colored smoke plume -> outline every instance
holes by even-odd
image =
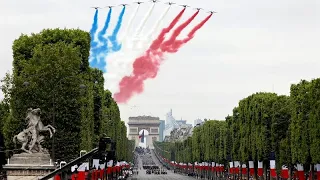
[[[97,31],[98,27],[98,8],[95,12],[93,20],[93,22],[90,32],[91,41],[90,44],[91,48],[92,48],[96,47],[98,43],[96,42],[95,41],[95,35]]]
[[[108,39],[104,37],[106,33],[110,23],[111,19],[112,10],[110,7],[108,14],[103,28],[98,34],[98,39],[101,45],[94,48],[92,48],[91,53],[92,51],[92,56],[93,60],[91,62],[91,67],[94,67],[99,69],[105,72],[106,63],[105,58],[107,56],[108,52]]]
[[[110,8],[108,13],[107,16],[103,29],[98,33],[98,38],[100,42],[106,42],[107,40],[108,39],[104,37],[106,33],[108,28],[109,28],[109,24],[110,24],[112,12],[112,8]]]
[[[146,51],[144,55],[136,59],[133,64],[133,72],[131,76],[126,76],[120,81],[119,86],[119,92],[114,95],[114,97],[118,103],[124,103],[128,101],[135,93],[141,93],[143,90],[144,81],[149,78],[153,78],[156,77],[161,62],[163,58],[162,54],[159,50],[160,45],[164,41],[166,33],[170,32],[180,19],[185,11],[185,7],[173,20],[168,27],[163,29],[156,40],[154,40],[149,49]]]
[[[90,61],[90,65],[94,67],[95,65],[96,67],[97,60],[97,56],[96,51],[95,51],[98,45],[98,42],[95,41],[95,35],[97,31],[98,27],[98,9],[96,9],[93,20],[92,26],[90,30],[90,39],[91,37],[90,46],[90,58],[89,56]]]
[[[140,7],[140,5],[139,3],[133,14],[128,22],[128,24],[125,30],[124,31],[123,36],[120,41],[122,41],[127,38],[128,31],[130,30],[133,23],[133,21],[137,15]]]
[[[149,39],[153,36],[155,32],[157,32],[164,18],[168,13],[171,7],[172,6],[168,6],[160,17],[156,22],[154,26],[148,34],[147,37],[147,39]]]
[[[110,41],[112,45],[111,49],[113,52],[117,52],[120,51],[121,47],[121,44],[119,44],[117,37],[122,24],[124,14],[126,9],[126,8],[125,5],[119,15],[117,23],[113,31],[112,35],[107,38],[110,40]]]
[[[196,32],[211,18],[212,14],[209,15],[203,20],[198,24],[190,31],[185,39],[181,40],[177,40],[173,43],[172,43],[170,47],[166,46],[167,47],[164,47],[163,51],[173,53],[177,52],[180,48],[180,47],[190,41],[194,37]]]
[[[166,29],[165,27],[158,36],[157,39],[154,40],[149,49],[158,50],[158,49],[163,41],[164,41],[165,37],[165,35],[173,29],[173,28],[178,22],[181,18],[186,9],[185,7],[173,20]]]
[[[136,31],[136,36],[139,36],[143,29],[146,23],[150,17],[154,9],[155,5],[155,3],[153,3],[151,7],[147,13],[146,14],[144,18],[141,22]]]
[[[195,13],[188,19],[182,24],[175,29],[173,33],[169,39],[169,40],[166,41],[162,43],[160,49],[161,47],[161,50],[165,52],[165,50],[175,42],[178,36],[179,36],[183,29],[187,27],[195,18],[199,13],[199,11],[198,11]]]
[[[211,14],[208,16],[198,24],[188,33],[187,38],[180,40],[176,40],[177,37],[186,26],[191,23],[192,20],[198,15],[199,11],[198,11],[185,22],[176,28],[171,37],[167,41],[163,42],[164,38],[164,35],[172,29],[174,25],[172,27],[170,26],[174,21],[170,24],[168,28],[163,29],[163,30],[158,37],[152,44],[145,54],[145,55],[136,59],[133,65],[134,69],[132,75],[124,77],[119,84],[120,90],[114,97],[118,103],[126,103],[133,95],[137,93],[141,93],[143,90],[144,80],[151,78],[155,78],[158,72],[160,64],[163,60],[163,53],[168,52],[170,53],[177,52],[181,46],[189,41],[193,38],[195,34],[210,18],[213,15]]]

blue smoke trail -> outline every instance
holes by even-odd
[[[101,44],[102,45],[92,50],[96,56],[95,55],[96,62],[95,66],[104,72],[105,72],[105,68],[107,63],[106,64],[105,58],[108,52],[109,52],[108,47],[108,39],[104,37],[107,32],[107,30],[109,27],[109,26],[111,19],[112,9],[110,8],[108,13],[107,18],[103,27],[101,31],[99,31],[98,35],[98,39]]]
[[[90,57],[91,59],[92,57],[91,66],[94,66],[96,62],[97,61],[96,56],[93,50],[93,49],[97,47],[98,43],[98,42],[95,41],[95,35],[97,31],[98,27],[98,9],[96,9],[93,20],[93,22],[92,26],[90,30],[90,35],[91,39],[90,46]]]
[[[95,35],[97,31],[98,27],[98,9],[95,11],[94,18],[91,30],[90,29],[91,43],[90,41],[91,48],[93,48],[97,46],[98,44],[95,40]]]
[[[126,8],[125,6],[124,6],[118,18],[118,20],[113,32],[111,36],[108,36],[108,38],[110,41],[112,45],[112,48],[111,48],[113,52],[117,52],[121,49],[122,45],[121,43],[120,45],[117,39],[118,34],[120,30],[122,24],[123,18]]]

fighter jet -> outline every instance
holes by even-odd
[[[129,4],[120,4],[120,7],[122,5],[124,7]]]
[[[110,10],[111,8],[115,6],[107,6],[104,8],[109,7]]]
[[[172,2],[168,2],[164,4],[166,4],[170,5],[170,6],[177,3]]]
[[[156,3],[160,1],[158,0],[150,0],[150,2]]]
[[[145,2],[137,1],[137,2],[133,2],[138,4],[139,4],[139,5]]]
[[[185,8],[186,8],[191,6],[185,5],[179,5]]]
[[[193,8],[197,10],[199,11],[204,9],[202,8]]]
[[[97,10],[98,9],[102,9],[99,7],[90,7],[96,9]]]
[[[208,11],[208,13],[214,14],[212,13],[218,13],[214,11]]]

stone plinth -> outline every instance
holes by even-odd
[[[7,180],[19,180],[17,179],[24,180],[32,180],[30,179],[36,180],[46,175],[56,169],[51,161],[50,156],[49,154],[39,153],[30,154],[26,153],[22,153],[20,154],[15,154],[8,160],[8,164],[5,165],[4,168],[7,172]]]

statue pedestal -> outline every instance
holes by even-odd
[[[7,172],[7,180],[19,180],[17,179],[24,180],[32,180],[30,179],[36,180],[42,177],[55,170],[55,168],[50,158],[50,154],[38,153],[30,154],[26,153],[23,153],[19,154],[15,154],[8,160],[8,164],[7,164],[3,167]]]

